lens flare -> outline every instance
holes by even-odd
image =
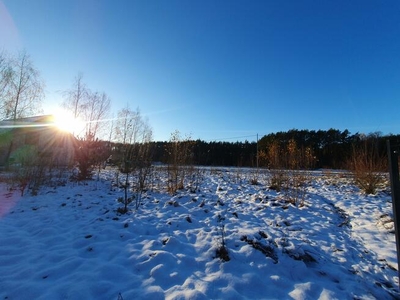
[[[83,130],[84,126],[83,122],[77,118],[74,117],[71,113],[64,111],[59,111],[54,114],[54,122],[57,128],[62,131],[74,134],[78,134]]]

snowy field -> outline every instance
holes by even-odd
[[[244,169],[203,169],[201,183],[197,192],[182,190],[172,197],[165,190],[165,175],[153,179],[151,188],[144,194],[140,208],[123,215],[115,211],[123,205],[116,200],[123,195],[123,191],[112,183],[116,177],[113,170],[103,170],[99,179],[80,183],[67,182],[64,186],[42,188],[37,196],[26,195],[21,197],[18,191],[9,192],[4,185],[0,185],[0,300],[30,299],[289,299],[399,299],[396,250],[392,216],[391,198],[387,189],[374,196],[365,196],[346,177],[336,173],[315,172],[307,192],[304,207],[297,207],[286,203],[284,195],[268,189],[268,173],[260,174],[259,185],[251,185],[252,172]],[[217,251],[225,243],[230,260],[224,261],[217,257]]]

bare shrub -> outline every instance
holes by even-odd
[[[287,154],[286,160],[288,173],[287,189],[285,189],[287,198],[289,202],[296,206],[304,206],[307,188],[308,184],[309,184],[311,175],[309,170],[312,168],[314,162],[312,152],[310,148],[306,148],[298,147],[295,141],[293,139],[288,142],[286,154]]]
[[[171,134],[170,142],[167,146],[168,160],[167,172],[168,174],[167,189],[169,193],[174,194],[179,190],[184,188],[185,179],[189,177],[190,178],[193,173],[194,169],[191,165],[192,165],[193,156],[192,153],[193,143],[189,136],[184,139],[182,139],[179,131],[175,131],[175,132]]]
[[[135,201],[135,209],[137,210],[140,206],[143,192],[146,190],[148,176],[151,172],[151,165],[149,147],[149,143],[144,144],[139,144],[129,145],[125,154],[123,167],[120,172],[124,173],[124,178],[120,185],[124,191],[124,197],[119,197],[119,202],[123,203],[125,207],[117,209],[119,213],[127,213],[129,204]],[[130,191],[134,192],[130,196]],[[116,180],[119,180],[119,174]]]
[[[278,141],[274,141],[267,150],[266,157],[268,159],[270,171],[270,188],[279,192],[283,191],[288,201],[294,205],[303,207],[305,199],[307,186],[311,175],[309,171],[313,166],[314,158],[311,149],[307,147],[307,148],[298,147],[294,139],[288,141],[287,145],[280,145]]]
[[[367,194],[375,194],[385,181],[385,177],[382,172],[384,172],[387,168],[387,157],[379,152],[378,147],[378,139],[371,137],[367,137],[358,147],[354,146],[352,156],[349,162],[349,166],[356,184]]]
[[[284,187],[286,182],[287,184],[288,180],[288,175],[286,171],[281,169],[273,169],[271,170],[270,171],[271,175],[270,182],[270,189],[275,190],[278,192],[280,192]]]
[[[9,179],[9,183],[12,187],[15,186],[20,190],[22,197],[24,194],[26,189],[30,189],[32,195],[36,195],[41,187],[51,181],[52,174],[51,169],[55,167],[52,164],[52,160],[48,157],[42,154],[40,154],[36,147],[32,145],[25,145],[12,154],[13,165],[10,167],[11,175]]]
[[[130,154],[131,167],[131,173],[133,177],[132,189],[135,194],[134,196],[135,202],[135,207],[136,211],[140,206],[143,192],[147,189],[147,182],[149,177],[151,173],[151,162],[150,143],[146,141],[146,143],[131,145],[132,150]]]
[[[200,190],[199,189],[201,184],[204,180],[205,178],[204,173],[205,173],[204,169],[198,168],[200,167],[195,168],[194,166],[191,166],[192,170],[189,172],[191,175],[189,178],[189,189],[191,193],[195,193]]]
[[[258,178],[257,177],[253,177],[250,181],[250,184],[253,185],[258,185],[259,183]]]
[[[10,167],[11,173],[10,181],[9,181],[12,186],[17,186],[21,193],[21,196],[23,196],[26,188],[27,188],[30,181],[32,180],[37,157],[37,152],[36,147],[27,145],[19,149],[13,154],[11,159],[13,163],[12,167]]]
[[[283,152],[278,142],[279,141],[274,141],[267,150],[266,157],[270,171],[271,176],[270,179],[270,189],[275,190],[279,193],[284,187],[284,186],[288,181],[287,171],[285,169],[285,161],[283,157]]]

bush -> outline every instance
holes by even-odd
[[[167,148],[168,158],[168,169],[167,167],[168,174],[167,189],[170,194],[175,194],[179,190],[184,188],[185,179],[191,178],[194,172],[194,168],[191,166],[193,157],[192,153],[193,143],[190,139],[190,137],[186,137],[183,141],[178,130],[171,134],[170,141]]]
[[[24,145],[11,154],[13,164],[10,168],[11,172],[10,181],[11,186],[17,185],[21,192],[22,197],[27,188],[31,189],[32,195],[36,195],[41,186],[51,181],[52,174],[51,170],[55,168],[52,159],[47,155],[39,153],[36,146],[28,145]]]
[[[270,178],[270,188],[279,192],[283,190],[288,201],[294,205],[303,207],[306,194],[306,190],[309,180],[310,174],[308,170],[313,167],[315,159],[310,147],[305,148],[297,146],[296,142],[292,139],[285,144],[280,145],[278,141],[274,141],[267,150],[266,157],[268,159],[269,163],[271,177]]]
[[[103,164],[110,155],[109,146],[104,142],[94,138],[94,135],[89,133],[83,138],[79,140],[75,143],[75,160],[77,163],[78,169],[78,173],[77,180],[84,180],[91,179],[93,175],[94,167],[97,166],[100,173],[100,169]]]
[[[366,138],[361,146],[353,147],[353,151],[352,156],[349,162],[349,166],[356,184],[361,189],[367,194],[375,194],[385,181],[385,176],[381,173],[387,169],[387,159],[385,155],[379,153],[377,139],[373,138]]]

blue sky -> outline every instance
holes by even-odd
[[[395,0],[381,1],[189,1],[69,0],[0,0],[0,48],[12,52],[25,48],[39,70],[46,84],[45,113],[51,113],[62,101],[61,91],[68,89],[79,72],[84,73],[84,80],[91,89],[105,92],[111,97],[114,114],[128,103],[131,108],[139,107],[143,115],[148,117],[156,140],[168,140],[174,130],[205,140],[223,139],[234,141],[243,136],[248,140],[255,140],[255,136],[292,129],[348,129],[351,133],[380,131],[384,133],[400,133],[400,1]]]

